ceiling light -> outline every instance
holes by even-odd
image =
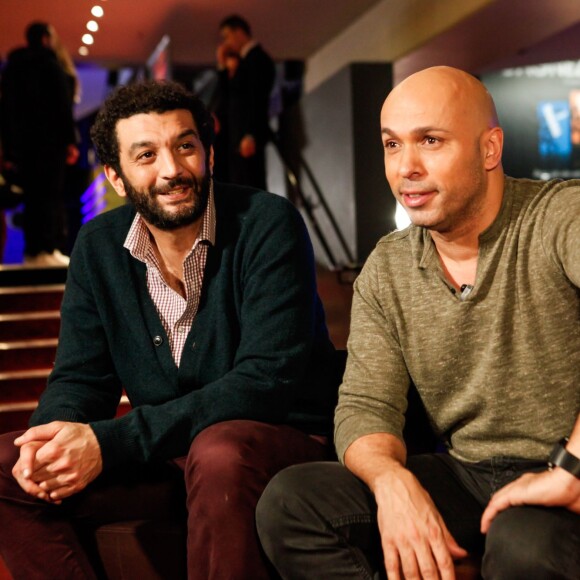
[[[78,50],[79,54],[83,56],[87,56],[89,53],[87,46],[81,46]]]
[[[82,42],[87,45],[92,45],[94,41],[93,37],[92,35],[87,33],[82,36]]]
[[[91,9],[91,14],[95,17],[99,18],[103,16],[104,15],[104,11],[102,7],[97,5]]]
[[[99,26],[97,22],[93,20],[90,21],[86,23],[88,24],[86,26],[88,30],[92,32],[96,32],[99,30]]]

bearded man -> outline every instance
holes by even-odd
[[[96,578],[96,571],[75,533],[80,518],[97,522],[164,516],[164,498],[187,512],[188,578],[267,578],[254,525],[254,508],[268,480],[287,464],[327,458],[335,382],[330,371],[335,356],[316,289],[312,248],[301,215],[283,198],[251,188],[213,183],[212,119],[199,99],[175,83],[145,82],[118,89],[105,103],[92,130],[93,141],[107,177],[117,193],[132,202],[96,218],[82,228],[72,256],[62,308],[62,326],[55,366],[27,432],[0,437],[0,520],[12,523],[0,532],[0,551],[15,578],[40,578],[47,570],[61,578]],[[133,409],[122,417],[115,414],[123,389]]]

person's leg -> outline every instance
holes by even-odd
[[[265,491],[258,505],[257,520],[259,535],[267,555],[283,578],[300,579],[380,578],[385,574],[376,516],[377,507],[372,493],[365,484],[338,463],[317,463],[287,469],[274,478]],[[455,538],[467,550],[477,552],[484,542],[478,528],[483,507],[465,485],[447,456],[423,455],[409,458],[408,467],[430,494]]]
[[[572,579],[577,580],[580,576],[580,516],[562,508],[554,508],[530,506],[510,508],[496,516],[487,535],[482,570],[484,578],[492,580],[543,580]]]
[[[269,578],[268,563],[262,553],[255,528],[255,507],[268,481],[280,470],[295,463],[327,459],[331,453],[330,447],[291,427],[244,420],[236,420],[216,424],[202,431],[193,441],[184,466],[187,495],[188,519],[188,579],[208,580],[245,578],[259,580]]]
[[[20,433],[11,433],[0,436],[0,533],[0,551],[15,580],[45,577],[47,570],[55,571],[58,578],[85,579],[95,578],[99,573],[100,567],[92,540],[92,532],[99,525],[110,522],[143,519],[164,519],[184,512],[185,497],[182,473],[173,466],[161,465],[148,469],[131,469],[124,473],[109,474],[99,477],[84,490],[56,505],[32,498],[23,491],[10,473],[18,457],[18,450],[12,443]]]
[[[13,477],[11,471],[18,458],[19,452],[12,442],[21,433],[9,433],[0,436],[0,523],[0,551],[7,566],[15,580],[46,577],[47,570],[53,571],[61,579],[90,579],[96,577],[91,565],[69,519],[62,517],[63,510],[59,506],[35,499],[24,492]]]
[[[429,493],[451,534],[460,546],[466,550],[472,555],[479,556],[483,553],[484,543],[484,537],[480,531],[480,521],[488,496],[488,488],[487,477],[475,474],[464,464],[446,454],[425,454],[408,457],[407,467],[417,478],[421,484]]]
[[[274,477],[264,492],[258,504],[256,515],[258,533],[266,554],[282,578],[295,580],[310,579],[337,579],[376,578],[383,567],[374,496],[365,484],[337,462],[319,462],[287,468]]]
[[[25,195],[24,200],[23,225],[25,240],[25,255],[30,256],[35,256],[42,252],[52,253],[62,238],[65,226],[64,221],[64,205],[65,151],[55,147],[41,157],[27,158],[23,161],[21,168]]]

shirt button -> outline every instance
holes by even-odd
[[[196,342],[193,342],[192,345],[192,350],[195,350],[196,348]]]
[[[153,342],[155,346],[160,346],[163,342],[163,338],[159,335],[158,335],[153,338]]]

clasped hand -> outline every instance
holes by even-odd
[[[48,424],[30,428],[13,442],[20,448],[20,456],[11,473],[25,492],[40,499],[54,503],[60,503],[64,499],[82,490],[102,472],[102,458],[99,444],[91,427],[85,424],[56,421]]]

